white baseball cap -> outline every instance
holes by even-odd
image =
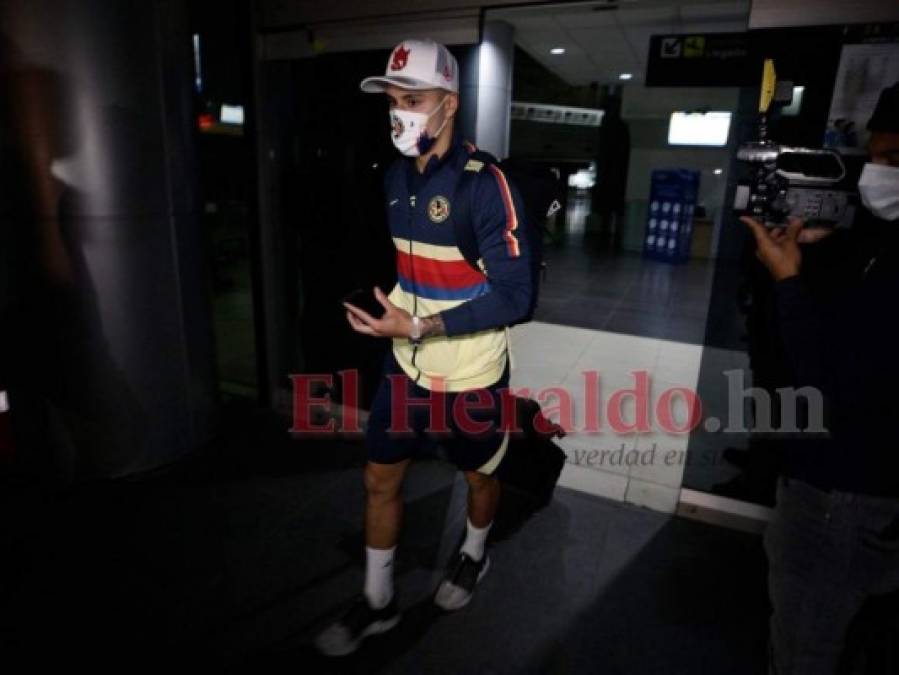
[[[444,45],[427,38],[405,40],[393,49],[387,63],[385,75],[365,78],[360,85],[361,90],[368,93],[383,93],[388,85],[417,90],[440,88],[458,93],[459,87],[458,65],[455,58]]]

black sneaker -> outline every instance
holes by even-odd
[[[489,556],[485,553],[480,561],[476,561],[466,553],[460,551],[457,555],[445,578],[438,587],[434,597],[434,603],[443,609],[449,611],[457,610],[467,605],[471,599],[476,585],[486,573],[490,565]]]
[[[398,624],[401,616],[398,610],[398,606],[395,595],[383,609],[373,609],[364,595],[360,595],[343,615],[319,634],[314,641],[319,651],[328,656],[343,656],[354,652],[359,646],[363,639],[368,636],[386,632]]]

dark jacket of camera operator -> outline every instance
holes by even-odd
[[[774,277],[776,315],[789,373],[795,387],[813,386],[823,395],[825,438],[820,435],[798,442],[788,458],[785,473],[822,489],[899,498],[899,451],[890,430],[899,422],[899,411],[896,313],[899,302],[899,85],[885,91],[869,124],[871,162],[866,164],[858,185],[864,207],[851,230],[829,235],[829,231],[803,228],[801,221],[793,220],[785,230],[769,231],[760,224],[745,218],[757,240],[758,256]],[[825,274],[806,275],[804,262],[814,255],[836,261]]]

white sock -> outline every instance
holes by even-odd
[[[364,593],[370,605],[375,609],[380,609],[387,605],[393,597],[393,560],[396,547],[385,549],[378,549],[366,546],[365,550],[366,558],[366,569],[364,587]]]
[[[468,518],[467,523],[467,532],[465,540],[460,550],[467,554],[476,561],[480,561],[484,554],[487,536],[493,521],[483,528],[476,528]]]

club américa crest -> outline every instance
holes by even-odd
[[[432,198],[428,204],[428,215],[431,221],[436,223],[440,223],[444,221],[448,218],[450,211],[450,205],[448,199],[440,194]]]

